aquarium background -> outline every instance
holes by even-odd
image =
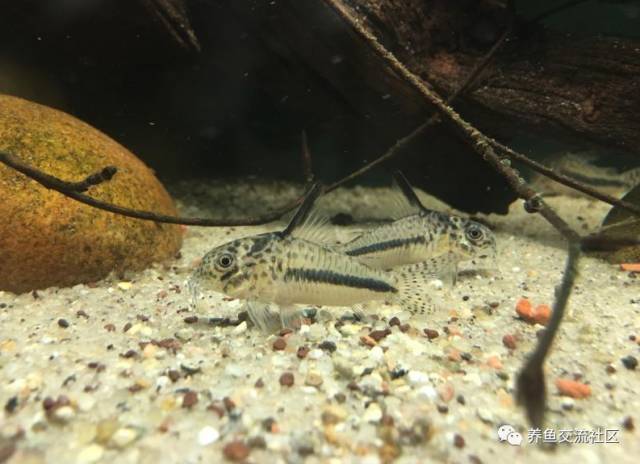
[[[393,106],[392,97],[379,94],[378,98],[391,100],[380,114],[364,112],[337,92],[326,81],[293,54],[261,39],[258,29],[265,25],[241,23],[225,1],[195,0],[188,2],[192,24],[202,47],[200,52],[180,47],[140,2],[100,0],[4,0],[0,22],[0,91],[63,110],[95,126],[123,144],[154,169],[165,184],[193,178],[257,178],[302,181],[301,132],[306,131],[317,177],[324,182],[334,181],[383,153],[395,140],[413,130],[425,118],[406,115]],[[408,153],[358,179],[357,183],[388,184],[390,167],[405,169],[416,185],[465,211],[504,212],[514,197],[501,178],[447,130],[435,130],[412,146]],[[574,34],[640,35],[640,7],[637,2],[589,1],[547,19],[547,26]],[[501,141],[542,160],[562,151],[578,151],[590,148],[540,134],[514,133],[507,139],[500,133]],[[522,18],[533,17],[561,1],[521,2],[515,4]],[[613,157],[601,146],[596,153],[608,163],[626,168],[634,166],[633,160],[621,155]]]

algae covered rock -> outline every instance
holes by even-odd
[[[98,280],[112,271],[142,270],[152,262],[174,257],[181,245],[182,238],[179,226],[162,224],[120,216],[85,205],[46,188],[8,167],[0,163],[0,289],[18,293],[50,286],[66,286]],[[0,150],[14,155],[27,164],[66,181],[79,181],[110,164],[119,169],[112,180],[90,188],[87,193],[95,198],[121,206],[167,214],[177,214],[172,199],[148,167],[123,147],[96,129],[65,113],[15,97],[0,95]]]

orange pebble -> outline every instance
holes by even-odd
[[[530,301],[525,298],[521,298],[516,305],[516,313],[522,318],[528,321],[532,320],[533,316],[533,309]]]
[[[635,272],[640,272],[640,263],[623,263],[621,264],[620,265],[620,269],[624,271]]]
[[[503,366],[501,361],[500,360],[497,356],[490,356],[487,360],[487,365],[497,370],[502,369]]]
[[[460,362],[462,359],[460,351],[459,351],[456,349],[451,349],[448,354],[448,359],[455,362]]]
[[[579,382],[567,379],[557,379],[555,383],[557,388],[561,395],[567,396],[578,399],[586,398],[591,395],[591,388],[589,385]]]
[[[544,304],[540,304],[535,308],[533,316],[533,322],[543,325],[547,325],[551,316],[552,310],[548,305]]]

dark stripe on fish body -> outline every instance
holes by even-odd
[[[395,239],[387,241],[375,243],[358,248],[346,251],[346,254],[352,256],[359,256],[382,251],[404,247],[413,244],[422,244],[426,242],[425,236],[417,236],[404,239]]]
[[[366,277],[361,277],[337,273],[332,271],[312,269],[293,268],[286,270],[284,280],[288,281],[322,283],[355,288],[364,289],[376,292],[388,292],[397,293],[397,289],[391,285],[384,281]]]

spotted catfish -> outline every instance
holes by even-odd
[[[366,231],[351,241],[338,247],[340,251],[372,267],[382,269],[390,269],[422,262],[438,257],[444,265],[439,272],[440,276],[454,281],[459,261],[480,258],[490,258],[495,262],[496,252],[496,244],[494,235],[489,228],[472,220],[427,209],[420,201],[407,180],[398,170],[394,175],[394,179],[413,212],[394,221]]]
[[[296,305],[360,306],[369,302],[395,301],[412,313],[422,313],[431,306],[428,286],[422,285],[434,278],[434,271],[441,265],[435,261],[427,261],[405,268],[400,272],[389,272],[372,268],[354,258],[331,247],[311,241],[310,237],[317,236],[317,232],[308,220],[311,209],[322,189],[316,184],[307,194],[304,201],[288,225],[284,230],[237,239],[217,247],[208,252],[190,278],[190,285],[194,298],[200,291],[217,291],[228,296],[245,300],[250,319],[258,326],[265,329],[273,326],[274,315],[279,318],[279,325],[290,325],[298,315]]]

